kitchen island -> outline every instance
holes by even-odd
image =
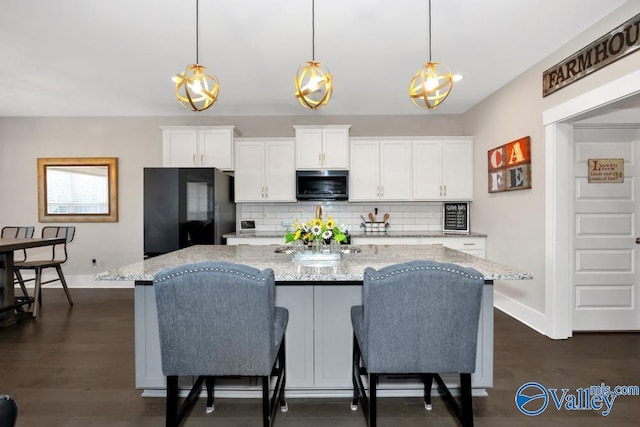
[[[381,268],[393,264],[419,259],[428,259],[476,268],[485,278],[476,363],[476,373],[471,377],[475,394],[481,394],[493,385],[493,280],[531,280],[531,274],[439,245],[372,245],[351,246],[360,252],[344,253],[339,261],[294,262],[291,254],[280,246],[194,246],[96,275],[97,280],[118,280],[135,281],[135,313],[136,387],[143,389],[143,396],[164,396],[165,378],[161,370],[160,355],[154,292],[152,282],[155,274],[164,268],[207,260],[218,260],[245,264],[259,269],[270,268],[274,269],[276,284],[276,304],[288,308],[290,315],[287,331],[287,396],[292,397],[305,397],[350,396],[352,391],[350,371],[352,333],[350,319],[350,306],[362,303],[362,280],[365,267]],[[260,397],[260,386],[252,379],[232,379],[221,383],[216,395],[232,397]],[[380,396],[420,396],[422,392],[419,380],[388,378],[380,385]],[[190,385],[191,378],[184,378],[182,383],[185,389]]]

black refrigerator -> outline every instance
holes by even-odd
[[[148,258],[196,244],[225,244],[224,234],[235,231],[236,213],[233,190],[233,177],[214,168],[144,168],[144,257]]]

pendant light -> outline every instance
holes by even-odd
[[[171,78],[175,84],[175,93],[178,100],[183,107],[189,108],[193,111],[203,111],[207,109],[215,103],[218,97],[219,91],[219,83],[216,77],[205,72],[206,68],[199,64],[199,0],[196,0],[196,62],[190,65],[182,72]]]
[[[444,101],[451,91],[453,86],[453,75],[447,66],[441,63],[436,62],[432,62],[431,49],[432,38],[431,35],[431,0],[429,0],[429,11],[428,15],[429,25],[429,60],[415,75],[410,83],[409,89],[409,93],[411,100],[416,107],[425,108],[431,110],[436,108]]]
[[[315,0],[312,0],[312,60],[305,63],[298,68],[294,81],[296,90],[295,95],[299,102],[303,107],[315,110],[320,109],[325,107],[329,101],[333,90],[332,76],[326,66],[319,62],[315,62]]]

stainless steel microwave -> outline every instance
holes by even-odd
[[[318,171],[296,171],[296,194],[299,201],[327,200],[344,201],[348,200],[348,170],[320,170]]]

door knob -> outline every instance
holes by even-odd
[[[635,241],[637,243],[635,244],[640,244],[640,237],[637,237]]]

